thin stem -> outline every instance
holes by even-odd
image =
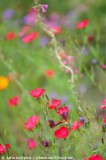
[[[39,9],[40,11],[39,6],[39,4],[37,3],[36,7],[38,10],[37,21],[40,26],[44,32],[46,32],[48,35],[49,36],[51,37],[51,41],[53,45],[56,58],[57,58],[60,64],[63,68],[68,70],[70,72],[71,76],[71,81],[73,84],[74,80],[74,73],[72,69],[73,68],[71,68],[68,66],[67,66],[62,62],[60,57],[59,54],[58,55],[60,49],[59,48],[57,45],[57,41],[55,35],[48,27],[44,22],[44,17],[42,17],[42,14],[41,16]]]

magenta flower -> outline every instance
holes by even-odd
[[[17,106],[20,102],[20,100],[18,96],[17,96],[10,98],[8,101],[8,105],[11,107]]]
[[[26,128],[28,130],[33,130],[39,122],[40,121],[40,117],[35,115],[31,117],[24,123],[24,128]]]
[[[37,144],[35,140],[34,139],[30,139],[29,141],[28,139],[28,145],[29,149],[33,149],[36,148]]]
[[[30,95],[35,98],[38,99],[40,97],[45,93],[45,89],[39,88],[37,88],[35,89],[31,91],[30,90]]]
[[[40,5],[41,7],[42,13],[45,13],[47,11],[48,5],[46,4],[42,4]]]
[[[56,99],[52,99],[52,102],[47,104],[49,107],[49,109],[54,109],[58,108],[61,103],[61,100]]]
[[[102,106],[101,104],[100,109],[105,109],[106,107],[106,99],[105,97],[102,101]]]

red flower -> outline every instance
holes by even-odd
[[[55,26],[57,27],[51,27],[51,29],[54,34],[58,34],[62,32],[62,30],[60,26]]]
[[[78,130],[83,124],[83,122],[79,122],[77,119],[76,121],[74,121],[71,127],[71,130]]]
[[[33,149],[36,148],[37,144],[35,140],[34,139],[30,139],[29,141],[28,139],[28,145],[29,149]]]
[[[54,136],[57,138],[65,138],[69,135],[69,131],[68,128],[67,128],[63,126],[64,127],[60,127],[59,129],[54,132]]]
[[[8,104],[11,108],[12,107],[18,105],[20,101],[18,96],[16,96],[14,97],[9,99]]]
[[[94,155],[91,155],[88,160],[104,160],[104,158],[103,158],[98,154]]]
[[[36,39],[38,38],[38,32],[32,32],[26,35],[27,36],[22,37],[22,42],[27,43],[31,42]]]
[[[16,33],[14,32],[10,32],[6,34],[5,38],[8,40],[14,40],[12,39],[16,38]]]
[[[33,130],[40,120],[40,117],[39,117],[35,115],[31,117],[30,117],[24,125],[24,129],[25,128],[29,130]]]
[[[47,104],[49,107],[49,109],[55,109],[61,104],[61,100],[53,99],[52,98],[52,102]]]
[[[0,154],[4,154],[6,152],[8,152],[6,151],[10,148],[10,144],[6,144],[4,145],[0,144]]]
[[[106,115],[103,120],[103,123],[106,124]]]
[[[106,98],[102,100],[102,106],[101,104],[100,109],[105,109],[106,107]]]
[[[53,77],[55,74],[54,70],[47,70],[43,73],[48,77]]]
[[[59,107],[57,111],[58,114],[62,116],[64,117],[62,118],[67,118],[69,110],[70,109],[66,106],[64,107]]]
[[[39,98],[40,97],[45,93],[45,89],[40,88],[36,88],[35,90],[30,91],[30,95],[35,98]]]
[[[85,20],[82,21],[77,23],[76,27],[77,29],[81,29],[86,27],[88,25],[89,21],[85,19]]]
[[[105,97],[102,101],[103,105],[106,105],[106,99]]]
[[[10,144],[5,144],[6,151],[7,150],[10,148]]]

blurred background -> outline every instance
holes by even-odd
[[[34,4],[34,0],[14,0],[8,1],[9,0],[4,0],[0,2],[0,71],[0,76],[4,76],[9,80],[9,84],[4,90],[0,89],[0,120],[1,124],[0,131],[0,135],[1,141],[12,141],[15,146],[20,146],[20,139],[25,135],[21,124],[22,120],[24,122],[27,115],[33,113],[29,108],[34,106],[36,102],[31,103],[31,99],[28,96],[28,92],[33,89],[37,87],[45,88],[49,97],[54,98],[62,99],[63,104],[67,104],[71,108],[76,106],[77,100],[83,109],[87,107],[90,107],[97,110],[97,115],[103,115],[103,113],[98,110],[102,100],[106,95],[106,66],[105,35],[105,30],[106,26],[105,19],[105,1],[87,0],[41,0],[39,3],[48,4],[47,12],[42,15],[46,17],[45,18],[46,24],[50,27],[59,27],[60,31],[57,31],[56,38],[59,44],[64,51],[64,55],[62,60],[65,65],[71,66],[73,70],[76,78],[75,83],[73,88],[69,82],[70,74],[65,70],[61,67],[53,52],[51,51],[52,47],[50,37],[40,28],[36,22],[36,15],[31,9]],[[17,95],[21,97],[21,101],[19,106],[15,110],[11,110],[8,106],[8,99]],[[30,43],[22,43],[22,37],[31,32],[36,32],[40,35],[35,40]],[[87,27],[83,29],[77,29],[75,24],[85,19],[89,20],[89,23]],[[8,38],[7,33],[14,32],[13,38]],[[14,154],[18,154],[21,152],[19,148],[14,149]],[[13,139],[11,133],[13,133],[17,139]],[[70,59],[71,56],[71,60],[67,61],[67,56]],[[25,33],[26,32],[23,36],[23,29]],[[12,124],[14,121],[14,125]],[[20,121],[21,116],[21,122]]]

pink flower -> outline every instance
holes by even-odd
[[[68,128],[67,128],[63,126],[64,127],[60,127],[59,129],[54,132],[54,136],[57,138],[65,138],[69,135],[69,131]]]
[[[40,120],[40,117],[39,117],[35,115],[31,117],[25,122],[24,127],[25,128],[28,130],[33,130],[36,126]]]
[[[62,32],[62,30],[60,26],[54,26],[56,27],[51,27],[51,29],[54,34],[58,34]]]
[[[106,99],[105,97],[102,101],[103,105],[106,105]]]
[[[60,107],[57,109],[57,113],[62,116],[64,116],[62,117],[66,119],[68,115],[69,109],[66,105],[65,107]]]
[[[40,97],[45,93],[45,89],[39,88],[37,88],[35,89],[31,91],[30,90],[30,95],[35,98],[36,98],[36,99]]]
[[[28,145],[29,149],[33,149],[36,148],[37,144],[35,140],[34,139],[30,139],[29,141],[28,139]]]
[[[76,121],[74,121],[71,127],[71,130],[78,130],[84,123],[83,122],[79,122],[77,119]]]
[[[101,67],[103,70],[106,70],[106,64],[102,64]]]
[[[19,104],[20,100],[18,96],[17,96],[10,98],[8,101],[8,105],[11,107],[15,106]]]
[[[102,100],[102,106],[101,104],[100,109],[105,109],[106,107],[106,98]]]
[[[106,115],[103,120],[103,123],[106,124]]]
[[[47,104],[49,107],[49,109],[55,109],[61,104],[61,100],[53,99],[52,98],[52,102]]]
[[[85,19],[85,20],[82,21],[77,23],[76,27],[77,29],[81,29],[86,27],[88,25],[89,21]]]
[[[98,154],[94,154],[96,155],[91,155],[88,160],[104,160],[104,158],[103,158]]]
[[[8,152],[6,151],[10,148],[10,144],[6,144],[4,145],[0,144],[0,154],[4,154],[6,152]]]
[[[41,7],[42,13],[45,13],[47,11],[48,5],[49,4],[42,4],[40,5]]]
[[[22,37],[22,42],[27,43],[31,42],[36,39],[37,39],[39,35],[38,36],[38,32],[32,32],[26,35],[27,36]]]

